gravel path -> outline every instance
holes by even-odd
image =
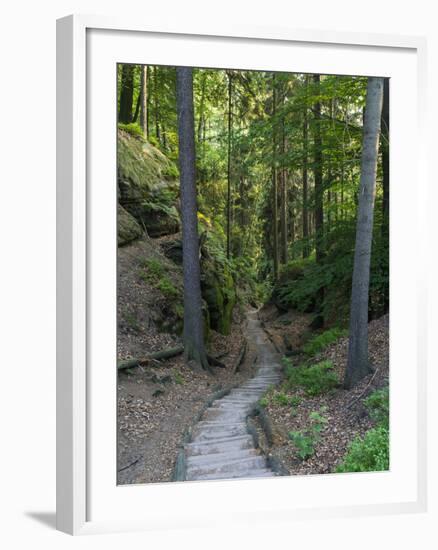
[[[276,474],[269,468],[266,458],[255,448],[253,438],[247,431],[246,418],[251,412],[259,399],[270,386],[278,383],[281,378],[281,365],[273,347],[262,328],[256,312],[250,312],[248,318],[247,337],[257,350],[257,375],[232,391],[226,396],[215,401],[206,411],[194,430],[191,442],[185,445],[186,465],[186,480],[205,480],[239,478],[271,477]]]

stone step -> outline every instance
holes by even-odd
[[[193,433],[193,441],[198,442],[208,440],[215,440],[233,436],[244,435],[248,434],[247,430],[246,425],[242,426],[233,426],[226,429],[222,428],[219,430],[214,428],[212,429],[204,428],[198,429],[200,430],[195,429]]]
[[[191,464],[187,464],[187,475],[191,475],[196,474],[196,475],[220,473],[225,473],[229,472],[234,473],[251,471],[251,469],[266,469],[267,466],[265,458],[260,456],[254,456],[252,457],[237,459],[229,459],[225,462],[206,464],[201,464],[197,465]]]
[[[215,440],[210,440],[199,442],[195,442],[193,441],[185,445],[185,448],[191,449],[192,448],[208,448],[215,445],[242,444],[246,443],[252,445],[253,445],[253,439],[251,435],[247,433],[248,434],[222,438],[218,438]]]
[[[275,474],[271,470],[267,469],[255,469],[245,472],[231,472],[208,474],[199,474],[194,477],[188,476],[186,480],[212,480],[241,479],[264,478],[275,477]]]
[[[187,458],[187,467],[204,465],[211,466],[218,464],[224,464],[231,461],[236,461],[243,460],[257,456],[260,456],[256,449],[252,448],[253,449],[233,449],[217,453],[211,453],[207,455],[193,455]]]
[[[230,427],[239,426],[246,426],[246,422],[244,421],[226,421],[216,420],[212,421],[208,420],[204,420],[197,423],[196,427],[204,427],[214,429],[218,429],[222,428],[226,429]]]
[[[233,451],[234,452],[241,450],[250,450],[254,449],[254,445],[252,437],[250,435],[249,439],[244,439],[228,442],[221,442],[216,440],[191,444],[185,447],[185,452],[187,457],[203,456],[224,453]]]

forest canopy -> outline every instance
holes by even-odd
[[[281,307],[295,306],[304,309],[315,308],[324,314],[325,324],[347,323],[355,234],[367,79],[363,77],[322,75],[315,79],[313,75],[212,69],[193,69],[196,154],[196,178],[200,230],[209,229],[215,252],[226,256],[235,274],[250,283],[255,300],[265,300],[274,290],[274,298]],[[178,154],[178,135],[176,101],[176,71],[175,67],[118,65],[120,127],[134,134],[142,135],[171,161],[177,176]],[[388,148],[387,121],[382,127],[380,152],[378,166],[370,291],[370,317],[375,318],[388,309],[388,176],[385,172],[385,154]],[[320,303],[314,304],[320,288],[327,289]]]

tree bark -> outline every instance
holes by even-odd
[[[323,223],[324,212],[323,209],[323,164],[322,147],[321,124],[321,101],[318,97],[314,105],[314,168],[315,200],[315,218],[316,260],[320,264],[324,255],[323,244],[324,240],[323,231],[324,230]],[[315,88],[315,94],[319,96],[320,92],[320,75],[316,73],[313,77]]]
[[[303,248],[303,258],[307,258],[310,254],[309,245],[309,226],[308,203],[308,118],[307,95],[309,76],[305,75],[305,86],[306,90],[305,97],[305,103],[303,115],[303,155],[302,178],[302,194],[303,192],[302,201],[302,218],[303,241],[304,241]]]
[[[206,88],[206,80],[207,74],[205,71],[202,73],[201,86],[201,98],[200,102],[199,115],[197,135],[197,140],[199,146],[202,140],[202,133],[205,126],[204,117],[205,102]]]
[[[389,240],[389,220],[390,198],[390,147],[389,143],[390,139],[390,127],[389,104],[389,78],[384,78],[383,99],[381,123],[381,144],[382,166],[382,183],[383,189],[382,212],[382,218],[381,235],[383,239]],[[383,308],[386,313],[389,309],[389,288],[385,286],[384,297],[384,301]]]
[[[132,123],[132,116],[134,77],[134,65],[128,64],[122,64],[121,89],[120,97],[119,116],[119,122],[127,124]]]
[[[229,260],[231,253],[231,194],[232,162],[231,158],[232,152],[232,74],[228,72],[228,151],[227,174],[227,240],[226,247],[227,257]]]
[[[278,193],[277,170],[277,127],[275,118],[276,116],[276,104],[277,100],[276,87],[276,82],[275,73],[273,73],[272,78],[272,146],[273,150],[272,173],[272,190],[273,212],[273,252],[274,274],[274,281],[278,281],[279,265],[278,242]]]
[[[148,114],[147,79],[147,65],[141,66],[140,89],[140,126],[142,130],[145,137],[147,138],[148,132],[147,126]]]
[[[280,224],[281,258],[282,263],[286,265],[288,258],[288,243],[287,220],[287,204],[288,200],[287,185],[287,173],[284,166],[284,158],[286,146],[285,139],[284,114],[282,114],[281,125],[281,180],[280,195],[281,193],[280,214]],[[282,107],[284,107],[284,90],[282,90],[282,100],[281,98]]]
[[[368,312],[370,268],[375,194],[379,139],[382,107],[383,85],[383,78],[372,77],[368,79],[365,118],[364,123],[359,196],[353,275],[350,317],[350,329],[348,359],[344,382],[345,388],[350,388],[371,371],[368,356]]]
[[[154,76],[153,80],[154,86],[154,106],[155,124],[155,128],[156,138],[159,144],[161,137],[160,133],[159,112],[159,108],[158,85],[158,73],[156,65],[154,68]]]
[[[195,168],[195,144],[193,94],[193,69],[185,67],[177,67],[177,101],[178,123],[181,209],[182,225],[183,259],[184,303],[184,328],[183,332],[184,350],[186,360],[194,360],[204,368],[209,369],[208,359],[205,349],[204,338],[200,276],[199,243],[197,224],[197,206]]]

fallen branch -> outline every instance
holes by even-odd
[[[117,470],[118,473],[123,471],[129,468],[138,463],[141,457],[139,457],[131,463],[126,466],[123,467]]]
[[[367,391],[371,385],[375,378],[379,370],[379,367],[377,367],[372,376],[369,382],[363,391],[345,407],[346,410],[350,409],[356,402],[360,400]]]
[[[151,361],[158,361],[170,358],[181,354],[184,350],[184,346],[177,346],[172,348],[169,348],[152,353],[148,355],[143,358],[135,358],[124,360],[119,362],[117,366],[118,370],[128,369],[131,368],[138,367]]]

